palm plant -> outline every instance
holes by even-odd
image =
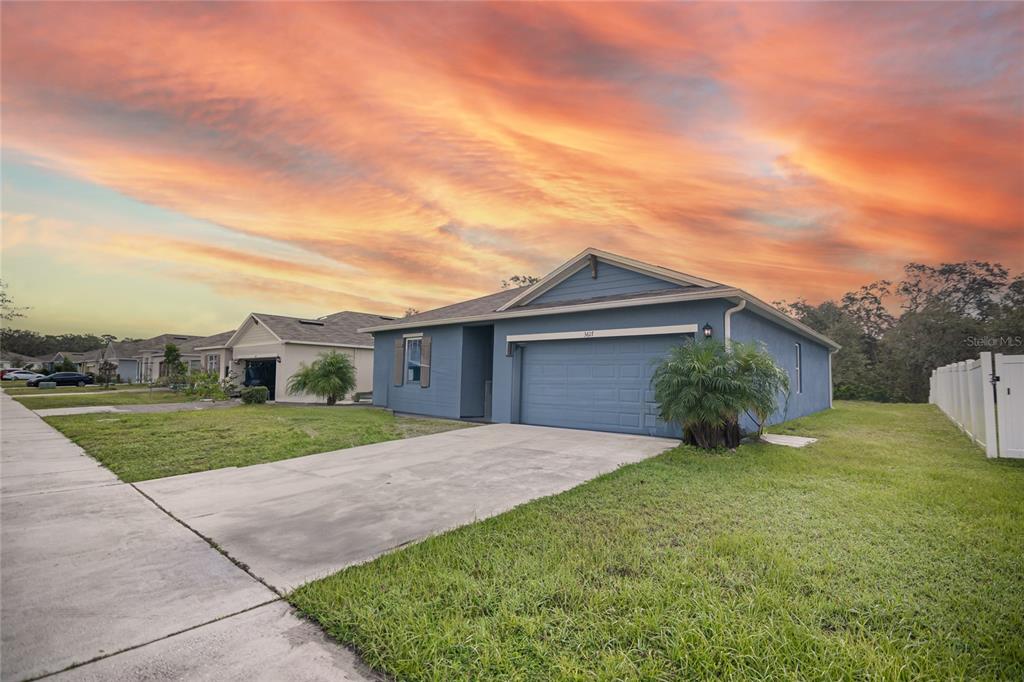
[[[721,342],[709,339],[698,342],[689,342],[671,349],[667,358],[656,368],[652,381],[656,401],[660,404],[661,419],[682,425],[684,442],[708,449],[718,447],[734,439],[727,439],[727,432],[734,430],[738,433],[738,416],[746,396],[746,390],[725,347]]]
[[[779,408],[779,395],[785,395],[788,402],[789,390],[789,378],[787,373],[779,367],[763,347],[753,343],[733,342],[730,352],[746,390],[744,410],[756,425],[759,437],[763,431],[765,422]]]
[[[692,341],[671,349],[667,358],[656,368],[652,382],[662,419],[682,425],[684,442],[708,449],[722,446],[737,447],[740,440],[739,415],[745,411],[758,426],[759,433],[768,417],[777,410],[779,394],[788,392],[788,378],[764,349],[752,344],[736,343],[729,349],[721,341],[706,339],[696,342]]]
[[[354,389],[356,383],[354,366],[347,356],[332,351],[322,355],[309,366],[302,364],[299,370],[288,380],[288,392],[292,394],[308,393],[326,399],[327,405],[333,405]]]

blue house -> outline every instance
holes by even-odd
[[[373,404],[404,413],[662,436],[679,436],[678,427],[661,422],[650,383],[654,368],[670,348],[696,336],[761,342],[791,377],[791,397],[773,418],[773,423],[831,407],[831,353],[839,348],[835,343],[742,290],[589,247],[533,285],[499,292],[359,330],[374,334]]]

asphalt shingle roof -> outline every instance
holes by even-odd
[[[373,346],[373,335],[357,332],[359,328],[373,325],[382,324],[392,321],[392,317],[375,314],[350,311],[343,311],[317,319],[298,318],[260,313],[253,313],[265,326],[283,341],[288,342],[327,344],[343,346]]]
[[[442,319],[457,318],[488,314],[494,312],[500,307],[529,287],[520,287],[505,290],[481,297],[422,312],[407,317],[394,320],[395,323],[426,322]],[[382,326],[379,322],[373,326]]]

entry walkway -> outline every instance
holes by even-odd
[[[199,536],[160,509],[131,485],[125,484],[26,408],[5,395],[0,396],[0,544],[0,617],[3,623],[0,653],[0,680],[25,680],[64,671],[56,679],[92,680],[142,679],[291,680],[375,680],[349,651],[326,639],[316,626],[296,616],[278,594],[226,558]]]

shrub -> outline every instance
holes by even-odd
[[[200,371],[190,372],[186,379],[185,390],[188,395],[201,399],[212,399],[219,400],[226,399],[227,396],[216,372]]]
[[[103,360],[98,367],[98,375],[96,379],[106,387],[108,387],[112,384],[116,383],[117,377],[117,366],[112,363],[108,360]]]
[[[309,366],[303,365],[288,381],[288,390],[290,394],[308,393],[325,399],[328,405],[334,405],[338,400],[343,398],[355,388],[355,370],[348,356],[332,351],[322,355]]]
[[[269,388],[265,386],[254,386],[252,387],[243,387],[240,392],[240,396],[243,403],[248,404],[261,404],[266,403],[269,398]]]
[[[745,411],[757,423],[759,433],[764,421],[777,409],[780,392],[788,395],[788,378],[765,350],[753,345],[735,343],[731,349],[715,339],[688,342],[671,350],[668,357],[656,368],[652,382],[662,419],[682,425],[684,442],[703,448],[736,447],[740,441],[739,415]]]

